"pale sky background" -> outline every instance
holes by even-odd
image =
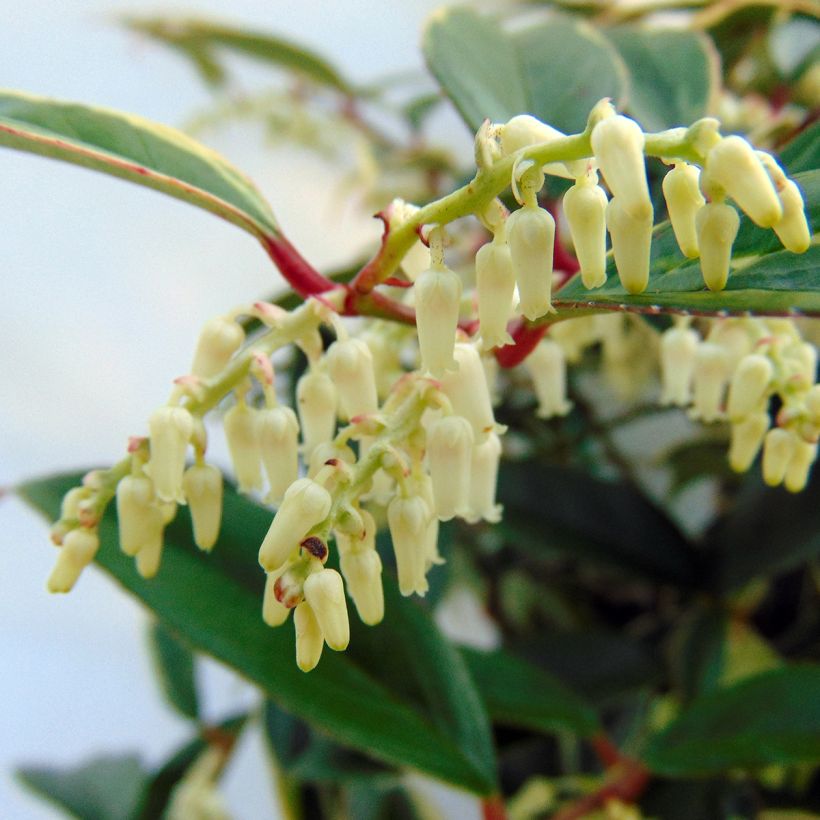
[[[150,410],[165,400],[170,379],[186,371],[199,326],[212,315],[271,291],[273,271],[261,249],[246,234],[204,212],[133,185],[48,160],[0,149],[0,258],[5,280],[0,310],[0,380],[4,387],[0,413],[0,487],[28,477],[91,465],[106,466],[121,457],[128,434],[144,432]],[[45,525],[11,496],[0,502],[0,659],[0,816],[17,820],[44,820],[58,815],[48,805],[28,796],[10,778],[12,767],[21,763],[73,764],[93,753],[139,751],[151,765],[160,762],[191,730],[164,706],[150,675],[142,609],[93,567],[86,572],[71,596],[49,597],[44,587],[54,556]],[[117,12],[149,13],[153,8],[121,0],[29,0],[9,6],[0,27],[0,86],[115,107],[176,126],[209,97],[188,66],[172,53],[119,30],[112,20]],[[185,6],[167,3],[162,9],[212,15],[287,34],[322,51],[355,79],[365,80],[385,71],[419,67],[418,31],[437,0],[346,0],[342,3],[193,0]],[[311,156],[292,149],[270,154],[256,135],[235,128],[206,138],[258,182],[293,241],[318,265],[344,261],[380,232],[367,213],[332,200],[340,180]],[[224,788],[236,818],[276,817],[262,764],[259,737],[248,736],[226,777]],[[214,664],[207,669],[206,712],[216,718],[251,693]],[[475,807],[462,801],[451,805],[450,816],[476,817]]]

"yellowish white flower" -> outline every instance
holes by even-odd
[[[318,621],[312,608],[308,602],[304,601],[295,608],[294,615],[294,624],[296,640],[296,661],[299,668],[304,672],[309,672],[319,663],[324,645],[324,636]]]
[[[200,335],[195,352],[191,369],[191,373],[199,378],[206,379],[214,377],[227,365],[234,354],[241,346],[245,337],[242,327],[235,321],[227,317],[216,317],[205,324]]]
[[[453,355],[462,289],[462,282],[456,273],[442,265],[433,267],[419,275],[414,285],[417,329],[421,358],[422,369],[437,378],[443,375],[446,371],[456,369],[456,364]]]
[[[787,467],[784,478],[784,486],[789,492],[796,493],[802,491],[806,486],[812,466],[817,457],[818,451],[817,443],[808,442],[796,436],[793,453]]]
[[[497,523],[501,518],[502,506],[496,503],[497,478],[502,448],[499,436],[492,432],[484,441],[474,443],[471,455],[469,492],[467,521],[473,523],[483,519],[490,523]]]
[[[750,354],[742,359],[733,374],[729,389],[727,404],[727,415],[731,421],[738,421],[757,409],[767,397],[774,375],[774,368],[770,360],[765,356],[757,354]]]
[[[508,216],[506,232],[519,295],[519,310],[528,320],[534,320],[553,310],[551,303],[555,222],[550,213],[541,207],[525,205]]]
[[[696,332],[681,322],[663,332],[661,339],[661,358],[662,392],[660,401],[662,405],[687,406],[691,400],[691,386],[694,370],[696,355],[700,338]]]
[[[269,504],[280,504],[286,490],[298,477],[298,444],[299,424],[295,413],[291,408],[283,406],[275,406],[260,411],[258,419],[258,430],[260,454],[268,480],[269,489],[265,499]]]
[[[471,343],[459,342],[454,346],[454,357],[458,365],[458,369],[447,373],[441,378],[441,388],[451,402],[454,413],[466,419],[471,424],[476,441],[483,441],[496,426],[487,382],[479,353]]]
[[[505,241],[499,240],[497,235],[493,241],[484,245],[478,250],[475,260],[479,321],[482,347],[486,350],[512,343],[512,338],[507,331],[507,324],[513,313],[513,304],[515,288],[515,274],[509,247]]]
[[[387,510],[389,528],[397,566],[399,588],[402,596],[408,596],[414,593],[424,595],[428,588],[425,573],[425,534],[433,513],[423,498],[417,496],[411,497],[396,496],[390,503]]]
[[[322,631],[326,642],[331,649],[338,651],[346,649],[350,638],[349,623],[342,576],[334,569],[324,568],[309,575],[304,584],[305,599],[310,605]]]
[[[797,445],[798,438],[792,431],[777,427],[770,430],[765,436],[763,451],[763,478],[765,483],[770,486],[776,486],[782,483]]]
[[[595,180],[584,174],[564,195],[563,205],[574,247],[581,271],[582,282],[586,288],[594,288],[602,286],[606,281],[606,221],[607,195]]]
[[[681,252],[688,258],[696,258],[699,254],[699,249],[695,221],[697,213],[706,203],[700,189],[700,170],[695,166],[684,162],[680,162],[664,176],[662,187],[674,233]]]
[[[720,202],[712,202],[703,206],[696,215],[696,225],[700,258],[700,264],[704,282],[711,291],[719,291],[725,288],[728,278],[733,244],[739,228],[739,217],[736,210],[728,204]]]
[[[332,381],[327,374],[312,367],[298,380],[296,392],[297,407],[302,434],[304,455],[308,460],[317,446],[332,439],[335,432],[338,402],[338,394]]]
[[[708,342],[703,342],[698,347],[695,358],[693,377],[694,402],[690,412],[691,417],[707,423],[717,421],[723,417],[722,404],[728,376],[724,353],[718,345]]]
[[[764,438],[770,426],[770,418],[767,412],[755,412],[747,415],[741,420],[732,423],[730,445],[728,457],[730,467],[734,472],[742,473],[749,469],[761,448]]]
[[[55,565],[47,582],[48,591],[52,593],[66,593],[72,589],[84,568],[92,562],[100,545],[98,534],[95,530],[81,527],[72,530],[66,534]]]
[[[613,255],[621,284],[628,293],[635,294],[643,293],[648,284],[653,223],[653,209],[639,211],[638,216],[633,216],[616,195],[607,203],[606,220],[611,239]]]
[[[538,403],[537,414],[539,418],[549,418],[566,415],[572,409],[572,404],[567,398],[566,361],[562,346],[550,338],[544,338],[524,361],[524,366],[530,376]]]
[[[163,406],[154,411],[149,420],[149,427],[151,442],[151,453],[150,460],[145,469],[153,481],[156,494],[160,501],[185,503],[182,483],[187,449],[193,430],[193,420],[189,411],[181,407]]]
[[[216,542],[219,534],[222,514],[223,484],[222,474],[216,466],[200,463],[189,467],[184,474],[183,483],[185,494],[188,504],[193,526],[194,541],[201,550],[210,551]]]
[[[808,250],[811,243],[811,233],[808,225],[803,197],[797,185],[791,180],[786,180],[778,191],[778,195],[782,206],[782,216],[772,227],[785,248],[795,253],[803,253]]]
[[[367,345],[360,339],[349,338],[337,340],[331,345],[326,354],[326,360],[328,372],[336,387],[339,399],[339,415],[344,421],[360,415],[373,413],[378,410],[378,401],[375,374],[372,355]]]
[[[435,513],[439,520],[446,521],[454,517],[467,514],[470,480],[471,451],[474,440],[473,428],[468,420],[458,415],[450,415],[437,420],[430,427],[427,443],[427,455],[435,505]]]

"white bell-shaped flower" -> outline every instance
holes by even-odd
[[[613,197],[607,205],[606,220],[612,244],[613,255],[621,284],[628,293],[635,294],[643,293],[648,284],[653,223],[653,213],[651,209],[637,217],[632,216],[625,208],[618,197]]]
[[[698,347],[696,354],[693,375],[693,406],[690,411],[690,417],[709,423],[722,418],[722,406],[728,375],[724,353],[718,345],[708,342],[703,342]]]
[[[653,211],[648,191],[645,160],[643,152],[645,141],[644,133],[638,124],[633,120],[621,115],[614,115],[603,119],[594,126],[591,136],[592,150],[614,198],[618,198],[625,213],[638,222],[652,219]]]
[[[798,379],[807,388],[815,384],[817,373],[818,355],[816,347],[810,343],[800,343],[790,347],[786,353],[785,359],[790,368],[791,379]]]
[[[752,352],[756,339],[750,332],[750,326],[746,319],[721,319],[713,322],[705,341],[718,345],[723,351],[728,373],[733,373],[743,358]]]
[[[771,227],[780,221],[783,215],[783,207],[768,173],[752,145],[743,137],[732,135],[722,139],[708,152],[705,169],[711,179],[715,180],[753,221],[761,227]]]
[[[770,418],[767,412],[757,412],[746,415],[742,420],[732,423],[730,445],[728,457],[730,467],[734,472],[742,473],[749,469],[761,448],[764,438],[770,426]]]
[[[430,268],[419,275],[414,285],[417,330],[421,357],[422,369],[437,378],[456,367],[453,355],[462,289],[461,280],[455,272],[443,266]]]
[[[329,348],[326,354],[328,372],[336,387],[339,398],[339,415],[344,420],[348,420],[359,415],[375,413],[378,409],[377,387],[372,355],[366,343],[359,339],[350,338],[334,342]]]
[[[534,320],[549,312],[554,312],[551,303],[555,223],[550,213],[542,208],[526,205],[511,213],[507,220],[506,231],[519,294],[519,310],[528,320]]]
[[[348,647],[350,636],[349,622],[342,576],[334,569],[324,568],[309,575],[305,581],[304,588],[305,599],[310,605],[323,632],[325,641],[332,650],[341,651]]]
[[[729,389],[727,404],[727,415],[731,421],[738,421],[747,415],[757,410],[766,397],[774,376],[774,368],[770,360],[765,356],[757,354],[750,354],[742,359],[733,374]]]
[[[187,449],[193,430],[193,418],[187,410],[181,407],[163,406],[154,411],[149,420],[149,427],[151,443],[151,453],[150,460],[145,469],[153,481],[157,497],[162,501],[185,503],[182,484]]]
[[[502,153],[507,156],[525,147],[538,144],[552,142],[565,136],[562,132],[528,114],[514,116],[505,124],[498,126],[498,131]],[[584,160],[548,163],[542,169],[544,173],[570,179],[583,172]]]
[[[194,541],[199,548],[205,551],[210,551],[216,542],[219,534],[222,514],[223,490],[223,480],[221,472],[216,466],[202,463],[189,467],[184,474],[183,484],[193,526]]]
[[[318,445],[331,440],[335,432],[338,401],[338,394],[330,377],[322,371],[312,368],[298,380],[296,389],[297,407],[302,435],[304,454],[307,460]]]
[[[700,189],[700,172],[697,167],[681,161],[664,176],[662,186],[673,230],[680,250],[687,258],[696,258],[699,254],[699,249],[695,221],[697,213],[706,203]]]
[[[366,625],[374,625],[380,623],[384,616],[384,596],[382,582],[382,563],[378,552],[372,549],[342,555],[340,559],[341,570],[345,580],[348,593],[353,600],[360,618]]]
[[[203,379],[208,379],[217,375],[229,362],[234,354],[241,346],[245,338],[244,329],[235,321],[226,317],[217,317],[208,321],[202,329],[195,352],[191,369],[192,374]]]
[[[128,556],[135,556],[143,546],[156,538],[158,532],[161,537],[163,527],[162,516],[155,504],[156,498],[152,481],[147,476],[127,475],[117,485],[116,502],[120,548]]]
[[[551,339],[544,338],[524,361],[524,366],[530,376],[538,403],[537,414],[538,418],[548,418],[567,415],[573,406],[567,398],[566,358],[562,346]]]
[[[47,590],[52,593],[66,593],[72,589],[84,568],[93,561],[100,544],[98,535],[95,530],[80,527],[70,531],[63,537],[63,543],[58,555],[57,561],[47,581]]]
[[[705,284],[712,292],[724,289],[728,279],[733,244],[739,228],[739,217],[736,210],[726,203],[712,202],[703,206],[696,215],[696,222],[701,270]]]
[[[581,271],[582,282],[586,288],[597,288],[606,283],[606,211],[608,199],[602,187],[584,175],[564,194],[563,205],[574,247]]]
[[[240,401],[225,414],[223,425],[229,451],[240,491],[247,493],[261,489],[262,485],[261,453],[259,439],[259,410],[248,406],[244,401]]]
[[[575,319],[570,319],[559,322],[551,326],[549,333],[551,338],[559,344],[563,350],[567,363],[577,363],[581,360],[584,350],[599,340],[599,330],[596,320],[599,316],[588,316]]]
[[[423,595],[428,587],[425,575],[425,534],[433,513],[423,498],[417,496],[406,498],[397,495],[390,503],[387,511],[388,523],[397,567],[399,588],[402,595],[407,596],[417,593]]]
[[[473,428],[468,420],[460,416],[452,415],[437,420],[431,425],[427,439],[427,454],[435,504],[435,513],[439,520],[445,521],[468,513],[471,453],[474,440]]]
[[[501,518],[502,507],[496,503],[497,477],[502,448],[499,436],[492,432],[485,441],[473,445],[471,457],[468,522],[474,523],[482,519],[490,523],[497,523]]]
[[[687,406],[691,400],[691,387],[696,355],[700,338],[694,330],[681,325],[676,325],[665,331],[661,338],[661,359],[662,393],[660,401],[662,405]]]
[[[475,256],[476,279],[480,330],[482,347],[486,350],[513,343],[512,337],[507,331],[507,324],[513,313],[513,304],[516,280],[509,248],[506,242],[496,239],[480,248]]]
[[[802,491],[807,484],[812,466],[818,455],[818,445],[796,437],[793,453],[787,467],[784,478],[784,486],[789,492],[796,493]]]
[[[454,357],[458,365],[458,370],[446,373],[441,380],[441,388],[450,400],[454,413],[467,419],[472,427],[476,441],[483,440],[496,427],[489,390],[480,354],[472,344],[460,341],[454,347]]]
[[[766,435],[764,440],[762,469],[764,482],[770,486],[777,486],[783,482],[786,472],[795,450],[798,438],[792,431],[777,427],[770,430]]]
[[[290,408],[282,405],[261,410],[258,419],[258,432],[261,457],[269,483],[269,489],[265,499],[267,503],[278,505],[287,489],[298,477],[298,443],[299,425],[295,412]]]
[[[811,233],[808,225],[803,197],[799,188],[792,180],[786,180],[778,193],[784,214],[772,227],[785,248],[795,253],[802,253],[809,249],[811,242]]]
[[[297,606],[294,611],[294,623],[296,642],[296,658],[297,666],[304,672],[309,672],[319,663],[324,645],[324,635],[313,610],[309,603],[305,601]]]
[[[321,485],[309,478],[303,478],[294,482],[285,493],[281,504],[262,543],[259,553],[259,562],[266,571],[271,572],[282,566],[289,557],[299,546],[310,530],[325,519],[330,512],[332,501],[330,493]]]
[[[136,568],[141,577],[148,579],[155,577],[159,570],[162,555],[164,548],[164,542],[160,531],[160,537],[145,544],[136,555],[135,560]]]

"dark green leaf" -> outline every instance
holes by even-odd
[[[565,731],[582,736],[591,736],[601,728],[594,710],[563,684],[544,671],[508,653],[500,651],[486,652],[463,648],[463,654],[481,695],[494,722],[548,732]]]
[[[603,97],[621,98],[625,86],[625,71],[616,51],[597,31],[582,21],[555,15],[547,21],[511,34],[497,21],[465,8],[449,8],[438,11],[431,19],[424,36],[423,47],[428,66],[471,130],[476,131],[486,117],[496,121],[505,121],[518,114],[529,113],[566,132],[583,130],[591,107]]]
[[[607,36],[616,46],[630,73],[629,92],[626,109],[648,131],[658,131],[677,126],[687,126],[709,113],[718,92],[720,79],[717,54],[709,39],[700,32],[677,30],[662,30],[633,26],[622,26],[607,31]]]
[[[740,588],[757,577],[771,575],[789,570],[820,553],[820,474],[815,473],[807,488],[800,493],[792,494],[781,488],[764,488],[759,480],[748,483],[728,514],[719,520],[706,535],[706,549],[712,557],[710,563],[712,578],[706,580],[716,589],[724,591]]]
[[[0,145],[72,163],[149,187],[207,210],[246,230],[258,238],[277,235],[278,229],[270,207],[250,181],[222,157],[179,131],[135,116],[108,109],[68,102],[11,91],[1,91],[0,96]]]
[[[683,585],[693,583],[695,570],[691,549],[675,525],[640,493],[625,484],[601,480],[576,469],[534,462],[502,464],[499,481],[499,498],[505,506],[505,518],[500,527],[515,548],[534,555],[558,551],[569,553],[578,558],[604,563],[643,577]]]
[[[50,767],[28,766],[18,769],[17,776],[27,787],[81,820],[131,820],[143,792],[149,782],[149,775],[136,755],[96,757],[74,768],[58,769]]]
[[[279,706],[305,719],[343,745],[359,749],[389,763],[414,767],[441,779],[479,793],[495,791],[495,761],[487,717],[461,657],[442,637],[423,607],[399,595],[394,582],[386,579],[386,619],[380,627],[355,629],[348,653],[326,652],[318,668],[306,676],[295,666],[293,628],[269,629],[260,616],[264,575],[257,567],[257,550],[271,520],[271,514],[227,488],[222,534],[211,556],[203,554],[193,546],[188,522],[178,520],[167,529],[163,566],[157,578],[146,582],[137,575],[132,562],[119,551],[114,517],[107,514],[100,527],[102,545],[96,561],[197,650],[213,655],[262,688]],[[57,515],[62,494],[81,479],[79,474],[31,482],[18,489],[23,498],[51,518]],[[377,646],[384,654],[368,654],[367,647]]]
[[[705,289],[698,260],[686,260],[678,249],[670,224],[665,222],[656,227],[652,243],[650,281],[645,293],[629,296],[621,286],[611,256],[608,265],[608,281],[602,288],[587,290],[576,275],[552,300],[557,308],[622,305],[625,309],[658,307],[684,311],[744,313],[749,311],[760,314],[797,312],[813,315],[820,315],[820,245],[814,244],[806,253],[798,255],[782,249],[773,231],[760,229],[743,215],[733,254],[733,269],[725,290],[716,294]],[[813,231],[820,225],[820,170],[797,174],[795,180],[803,190]]]
[[[416,809],[405,789],[396,786],[386,787],[380,787],[376,784],[365,782],[358,782],[348,786],[346,790],[346,809],[345,816],[357,820],[422,820],[422,816]]]
[[[780,158],[785,167],[793,174],[820,168],[820,121],[816,121],[801,131],[780,150]]]
[[[353,90],[335,67],[322,57],[301,45],[276,35],[237,28],[201,19],[147,18],[126,17],[124,23],[131,29],[151,37],[178,50],[193,60],[207,82],[220,86],[227,78],[223,65],[216,60],[215,52],[222,50],[237,53],[291,72],[304,79],[347,93]]]
[[[697,699],[668,727],[650,740],[642,759],[653,772],[673,776],[715,774],[735,768],[754,768],[768,765],[820,761],[820,665],[802,665],[779,669],[750,678],[734,686]]]
[[[174,788],[195,761],[207,748],[209,741],[220,743],[224,747],[235,742],[247,724],[248,715],[242,714],[228,719],[215,726],[208,727],[202,736],[196,737],[187,743],[177,751],[151,775],[133,817],[137,820],[153,820],[162,817]]]
[[[195,677],[194,656],[190,648],[161,622],[152,624],[149,635],[150,645],[158,676],[164,693],[169,702],[183,715],[194,720],[198,718],[199,708]]]
[[[725,613],[711,606],[697,606],[684,615],[676,626],[671,638],[669,655],[672,677],[684,701],[689,701],[698,695],[713,691],[718,685],[724,666],[728,621]]]
[[[679,493],[692,483],[704,478],[718,478],[723,481],[737,481],[737,475],[730,470],[727,457],[728,441],[724,438],[710,438],[687,441],[674,447],[659,458],[659,462],[670,469],[672,473],[672,480],[670,491],[673,495]]]

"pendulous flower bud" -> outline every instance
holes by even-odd
[[[474,439],[473,429],[468,420],[460,416],[452,415],[436,420],[430,427],[427,438],[427,455],[432,483],[436,516],[443,521],[467,514],[469,493],[471,452]]]
[[[501,443],[497,434],[491,433],[485,442],[473,444],[471,456],[469,495],[469,515],[465,517],[471,524],[483,519],[490,523],[497,523],[501,518],[502,506],[496,503],[496,493],[499,462],[502,451]]]
[[[696,258],[699,254],[699,249],[695,221],[697,213],[706,203],[700,189],[700,172],[697,167],[681,161],[665,175],[662,186],[673,230],[680,250],[687,258]]]
[[[661,338],[661,358],[662,392],[660,401],[662,405],[687,406],[691,400],[691,386],[699,340],[698,334],[688,327],[677,325],[665,331]]]
[[[139,551],[136,556],[136,568],[141,577],[148,579],[155,577],[159,569],[164,545],[162,529],[160,530],[159,537],[144,545]]]
[[[335,432],[338,395],[335,387],[329,376],[322,372],[312,368],[299,379],[296,390],[297,406],[303,441],[303,454],[308,461],[316,446],[332,439]]]
[[[802,491],[807,484],[811,468],[817,457],[819,446],[815,443],[810,443],[797,436],[793,453],[787,467],[784,479],[784,486],[789,492],[796,493]]]
[[[639,294],[645,290],[648,284],[653,223],[653,213],[651,208],[635,218],[625,208],[618,197],[613,197],[607,205],[606,220],[611,239],[613,255],[621,284],[628,293]]]
[[[387,511],[388,523],[396,561],[400,593],[404,596],[409,596],[415,592],[423,596],[428,587],[425,575],[425,534],[432,516],[432,512],[423,498],[417,496],[406,498],[397,495],[390,503]]]
[[[154,540],[158,532],[161,539],[163,524],[161,514],[155,503],[155,495],[153,483],[147,476],[127,475],[117,484],[116,501],[120,549],[128,556],[134,557],[144,545]]]
[[[324,637],[318,621],[309,603],[305,602],[299,603],[294,612],[294,624],[296,640],[296,658],[297,666],[304,672],[309,672],[319,663],[324,645]]]
[[[508,243],[496,240],[482,246],[478,251],[475,258],[476,278],[480,331],[482,348],[486,350],[513,343],[512,337],[507,331],[507,324],[513,313],[513,305],[515,285],[515,274]]]
[[[766,397],[774,375],[774,369],[771,362],[767,357],[757,354],[751,354],[742,359],[732,376],[727,401],[727,415],[731,421],[738,421],[747,415],[757,410]]]
[[[340,652],[348,647],[350,636],[349,623],[342,576],[334,569],[325,568],[309,575],[304,584],[305,599],[310,605],[324,635],[325,640],[330,648]]]
[[[540,419],[567,415],[572,408],[572,404],[567,398],[566,362],[563,347],[551,339],[543,339],[524,361],[524,366],[531,377],[535,394],[538,401],[537,415]]]
[[[716,202],[707,204],[697,212],[696,221],[701,270],[705,284],[711,291],[719,291],[724,288],[728,279],[733,244],[739,228],[739,217],[736,210],[728,204]]]
[[[313,527],[325,519],[330,512],[332,501],[330,494],[323,486],[307,477],[294,482],[285,493],[281,504],[262,543],[259,553],[259,562],[266,571],[271,572],[281,567]]]
[[[47,590],[52,593],[66,593],[72,589],[84,568],[91,563],[99,548],[99,539],[97,531],[81,527],[70,531],[63,537],[63,544],[54,567],[47,582]]]
[[[783,482],[789,465],[796,448],[797,436],[791,431],[781,428],[774,428],[767,433],[764,440],[763,455],[763,478],[765,483],[770,486],[776,486]]]
[[[639,125],[633,120],[621,115],[614,115],[601,120],[594,127],[591,134],[592,150],[614,198],[618,198],[625,213],[640,224],[654,215],[648,191],[644,153],[645,136]]]
[[[464,417],[471,424],[476,441],[483,441],[495,427],[495,422],[489,390],[480,355],[472,344],[461,342],[454,346],[454,357],[458,365],[458,370],[446,373],[441,380],[441,388],[450,400],[455,414]]]
[[[262,488],[262,479],[258,424],[259,412],[256,408],[249,407],[244,401],[240,401],[226,413],[224,419],[224,429],[231,458],[240,491],[248,493]]]
[[[414,285],[417,328],[422,368],[436,378],[440,377],[448,370],[453,370],[456,366],[453,355],[462,289],[462,282],[456,273],[445,267],[433,267],[419,275]]]
[[[563,205],[575,251],[580,266],[582,281],[585,287],[590,289],[602,286],[606,281],[606,209],[608,200],[603,188],[584,175],[564,194]]]
[[[727,193],[748,216],[760,227],[771,227],[781,220],[783,213],[783,208],[773,184],[763,164],[750,143],[740,136],[734,135],[721,139],[707,154],[705,170]]]
[[[264,622],[271,627],[276,627],[282,625],[287,619],[291,609],[280,601],[277,594],[276,585],[282,571],[272,572],[267,574],[262,609],[262,617]]]
[[[760,449],[770,425],[770,419],[767,412],[757,412],[745,416],[741,421],[733,422],[731,426],[731,437],[728,457],[730,468],[734,471],[740,473],[744,472],[750,468]]]
[[[502,153],[509,156],[522,148],[542,143],[552,142],[565,136],[562,132],[530,115],[516,115],[498,128]],[[582,172],[584,161],[577,161],[549,163],[543,167],[543,173],[570,179]]]
[[[345,421],[359,415],[374,413],[378,410],[378,400],[375,374],[372,355],[366,343],[359,339],[350,339],[335,341],[329,348],[326,354],[328,372],[336,387],[339,398],[339,415]]]
[[[151,443],[151,453],[150,460],[145,469],[153,481],[156,494],[160,501],[185,503],[182,484],[187,447],[193,431],[193,418],[187,410],[181,407],[163,406],[154,411],[149,420],[149,427]]]
[[[189,467],[184,474],[183,484],[193,526],[194,541],[199,548],[205,551],[210,551],[216,542],[219,534],[222,514],[223,482],[221,471],[215,466],[202,463]]]
[[[809,247],[811,243],[811,234],[806,217],[804,200],[798,186],[792,180],[786,180],[778,194],[783,210],[783,214],[780,220],[774,223],[772,227],[785,248],[795,253],[804,253]]]
[[[728,375],[724,352],[718,345],[710,342],[703,342],[698,347],[696,354],[693,375],[694,403],[689,415],[695,419],[699,419],[706,423],[712,422],[722,418],[722,401]]]
[[[258,432],[261,457],[269,483],[269,490],[265,498],[266,502],[276,505],[280,503],[287,489],[298,477],[298,441],[299,425],[296,415],[290,407],[278,406],[261,410],[258,419]]]
[[[195,352],[191,369],[192,374],[206,380],[216,375],[227,365],[234,354],[241,346],[245,337],[242,327],[235,321],[226,317],[217,317],[208,321],[202,329]]]
[[[528,320],[534,320],[549,312],[554,312],[551,303],[555,225],[553,217],[544,209],[525,205],[512,213],[507,219],[506,228],[507,238],[519,293],[519,310]]]
[[[343,554],[340,560],[341,570],[346,582],[347,590],[353,600],[360,618],[367,625],[379,624],[384,618],[384,596],[381,577],[382,573],[382,564],[379,554],[373,549]]]

